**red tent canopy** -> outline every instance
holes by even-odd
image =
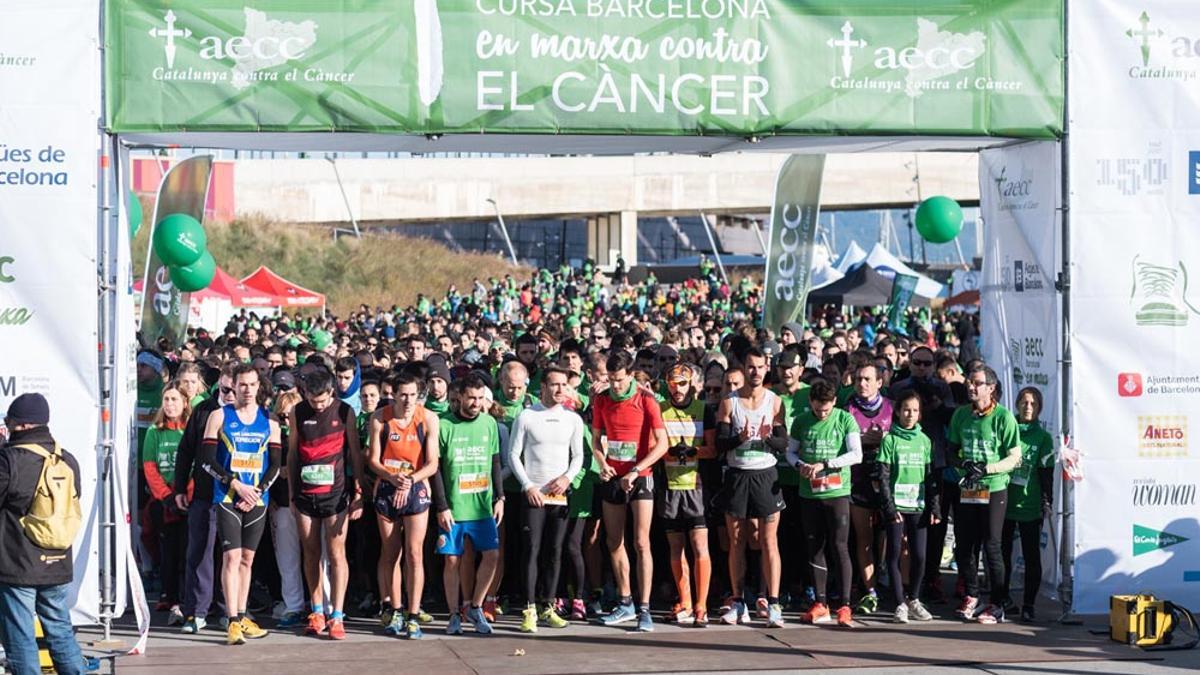
[[[206,289],[189,294],[192,300],[199,301],[212,298],[228,299],[234,307],[270,307],[285,306],[284,298],[272,294],[261,289],[248,286],[227,273],[223,268],[217,267],[213,280]],[[140,293],[144,285],[144,280],[137,280],[134,284],[134,290]]]
[[[242,280],[247,287],[261,291],[275,297],[277,302],[273,306],[286,307],[324,307],[326,300],[324,295],[301,287],[285,279],[264,266],[260,266],[256,271]]]

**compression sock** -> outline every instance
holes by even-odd
[[[325,614],[323,605],[318,603],[311,603],[311,613],[324,615]]]
[[[711,558],[699,558],[695,560],[696,596],[695,606],[698,608],[706,608],[707,604],[707,599],[710,587],[712,570],[712,563]]]
[[[680,604],[684,607],[691,608],[692,604],[688,564],[686,558],[681,556],[679,559],[672,559],[671,564],[672,572],[677,589]]]
[[[344,612],[341,610],[333,610],[330,616],[331,620],[344,620],[345,616]]]

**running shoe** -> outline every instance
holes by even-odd
[[[1025,606],[1021,608],[1019,619],[1022,623],[1034,623],[1036,620],[1035,610],[1033,606]]]
[[[968,621],[973,619],[978,607],[978,599],[971,596],[964,596],[964,597],[959,607],[956,611],[956,615],[962,619]]]
[[[756,608],[756,613],[758,618],[766,619],[768,617],[769,609],[769,604],[766,598],[759,596],[756,600],[755,604]]]
[[[342,619],[330,619],[328,623],[328,633],[330,638],[334,640],[344,640],[346,637],[344,622]]]
[[[607,615],[602,618],[602,624],[606,626],[613,626],[633,620],[637,617],[637,613],[632,602],[625,604],[620,604]]]
[[[188,634],[198,634],[207,624],[206,619],[202,617],[198,618],[193,616],[189,616],[181,628],[181,633]]]
[[[873,614],[878,610],[879,600],[877,594],[873,593],[867,593],[860,599],[858,604],[854,611],[860,614]]]
[[[377,614],[377,616],[381,625],[386,628],[392,624],[394,617],[398,613],[398,610],[389,606],[382,606]]]
[[[228,622],[227,633],[227,645],[239,645],[247,643],[240,622],[232,621]]]
[[[773,628],[783,627],[784,623],[782,604],[771,604],[768,608],[767,626]]]
[[[908,624],[910,620],[909,615],[909,608],[907,604],[901,604],[896,607],[893,617],[894,622],[900,624]]]
[[[707,610],[704,608],[696,608],[694,611],[694,618],[693,625],[697,627],[708,627],[709,621]]]
[[[412,640],[418,640],[423,638],[423,633],[419,621],[414,621],[410,620],[406,622],[404,637],[407,639]]]
[[[557,611],[551,606],[547,606],[539,615],[540,620],[544,622],[550,627],[556,629],[566,628],[570,624],[559,615]]]
[[[457,612],[455,612],[450,615],[446,629],[446,635],[463,635],[462,620],[461,615]]]
[[[915,621],[924,622],[931,621],[933,617],[926,607],[922,604],[920,600],[914,598],[907,602],[910,617]]]
[[[529,605],[522,611],[522,621],[518,629],[524,633],[536,633],[538,629],[538,621],[537,610],[533,605]]]
[[[467,619],[472,622],[476,633],[481,634],[491,634],[493,631],[492,627],[481,608],[471,607],[467,613]]]
[[[837,621],[837,626],[845,628],[853,628],[852,609],[847,605],[843,605],[836,611]]]
[[[721,619],[722,623],[729,625],[746,624],[749,620],[749,612],[745,603],[740,600],[732,600],[727,611],[722,614]]]
[[[489,622],[494,622],[498,613],[498,607],[495,597],[486,598],[482,606],[482,612],[485,619]]]
[[[168,614],[167,621],[168,626],[180,625],[184,623],[185,620],[180,608],[179,605],[173,605],[170,609]]]
[[[601,595],[595,593],[587,605],[587,613],[595,618],[604,615],[603,604],[602,605]]]
[[[680,603],[676,603],[673,607],[668,616],[668,622],[683,624],[691,624],[694,620],[694,616],[692,608],[684,606]]]
[[[248,615],[242,617],[239,622],[244,636],[248,639],[259,639],[267,636],[269,632],[259,626]]]
[[[637,632],[654,632],[654,624],[648,607],[645,607],[638,612],[637,619]]]
[[[434,621],[434,617],[422,608],[418,608],[417,613],[417,619],[419,623],[424,624],[429,624]]]
[[[405,622],[401,612],[392,612],[389,624],[384,628],[384,632],[389,635],[398,636],[404,632],[405,628]]]
[[[582,599],[577,598],[572,600],[570,612],[570,619],[576,621],[586,621],[587,615],[587,607]]]
[[[1003,607],[995,604],[989,604],[981,611],[976,615],[975,620],[981,624],[991,625],[1005,622],[1005,611]]]
[[[305,634],[310,635],[319,635],[325,631],[327,626],[326,618],[323,612],[311,612],[307,618],[307,622],[305,630]]]
[[[830,623],[832,620],[829,609],[825,604],[818,601],[814,603],[808,611],[802,614],[800,619],[801,623],[812,624]]]

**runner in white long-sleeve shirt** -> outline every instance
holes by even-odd
[[[539,619],[551,627],[562,628],[568,623],[554,611],[554,599],[557,588],[563,544],[568,524],[567,492],[572,480],[583,466],[583,421],[575,412],[563,406],[568,390],[568,371],[555,367],[545,369],[539,404],[521,411],[514,420],[508,447],[508,463],[525,496],[519,505],[527,603],[520,629],[524,632],[536,632]],[[538,601],[543,604],[540,614],[537,605]]]

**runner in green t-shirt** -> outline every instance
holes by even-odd
[[[470,539],[474,550],[482,556],[474,577],[467,585],[473,591],[467,619],[474,623],[476,633],[489,634],[492,629],[482,610],[482,605],[497,566],[499,541],[498,526],[504,515],[504,496],[494,488],[500,483],[500,440],[496,420],[484,412],[487,385],[479,375],[471,374],[462,381],[458,412],[441,420],[439,431],[439,472],[431,482],[439,530],[436,552],[446,556],[444,583],[445,595],[451,614],[447,629],[448,635],[461,633],[461,621],[458,613],[460,584],[459,566],[466,538]]]
[[[932,468],[932,443],[920,428],[921,400],[917,393],[911,390],[901,394],[894,404],[894,419],[889,431],[883,438],[877,455],[876,466],[884,521],[887,532],[887,563],[896,607],[894,618],[897,623],[908,623],[910,618],[927,622],[933,618],[918,598],[924,576],[928,526],[939,523],[940,515],[938,490],[941,482]],[[900,565],[901,552],[906,538],[910,557],[908,584],[904,583]]]
[[[1004,620],[1004,604],[1008,595],[1004,580],[1005,567],[1001,543],[1004,519],[1007,512],[1009,473],[1020,464],[1021,452],[1018,426],[1013,414],[996,402],[997,378],[994,371],[986,366],[978,366],[967,373],[966,382],[970,404],[957,409],[951,419],[947,436],[950,461],[958,465],[962,475],[959,504],[955,513],[956,556],[965,594],[957,613],[961,618],[994,625]],[[977,612],[979,587],[977,565],[980,548],[984,551],[990,584],[990,604]]]
[[[826,539],[832,539],[838,560],[840,585],[837,614],[837,625],[848,628],[853,626],[852,611],[849,605],[852,572],[848,546],[849,524],[850,466],[862,460],[862,449],[858,424],[849,413],[835,406],[837,395],[836,386],[823,378],[813,382],[809,390],[809,410],[798,415],[792,424],[788,454],[788,461],[798,469],[801,479],[799,488],[801,515],[810,566],[814,576],[816,602],[800,619],[806,623],[826,623],[832,621],[827,604],[827,564],[825,558]]]
[[[162,585],[162,593],[156,607],[156,611],[169,611],[168,624],[183,623],[184,618],[178,604],[181,600],[180,586],[187,543],[187,522],[179,514],[174,502],[174,484],[176,455],[190,412],[186,399],[187,395],[176,382],[163,387],[161,397],[162,403],[146,432],[141,451],[142,467],[151,499],[147,510],[159,543]]]
[[[789,563],[806,559],[800,516],[799,473],[788,461],[785,454],[780,456],[776,468],[780,487],[786,506],[781,515],[778,537],[781,559]],[[809,406],[808,392],[809,385],[800,380],[805,358],[798,345],[785,348],[778,357],[775,366],[779,382],[775,390],[783,405],[785,425],[789,432],[797,416]],[[810,568],[806,565],[784,564],[782,568],[781,587],[796,599],[806,595],[812,597],[813,580]]]
[[[1005,587],[1009,586],[1014,535],[1019,534],[1024,564],[1023,602],[1020,616],[1021,622],[1032,622],[1035,618],[1034,606],[1041,583],[1042,570],[1040,542],[1043,520],[1052,513],[1053,497],[1053,469],[1055,461],[1054,441],[1050,434],[1041,427],[1039,420],[1043,401],[1041,392],[1034,387],[1026,387],[1019,392],[1015,401],[1022,454],[1021,464],[1012,472],[1008,490],[1009,499],[1002,537],[1002,555],[1006,564]]]

